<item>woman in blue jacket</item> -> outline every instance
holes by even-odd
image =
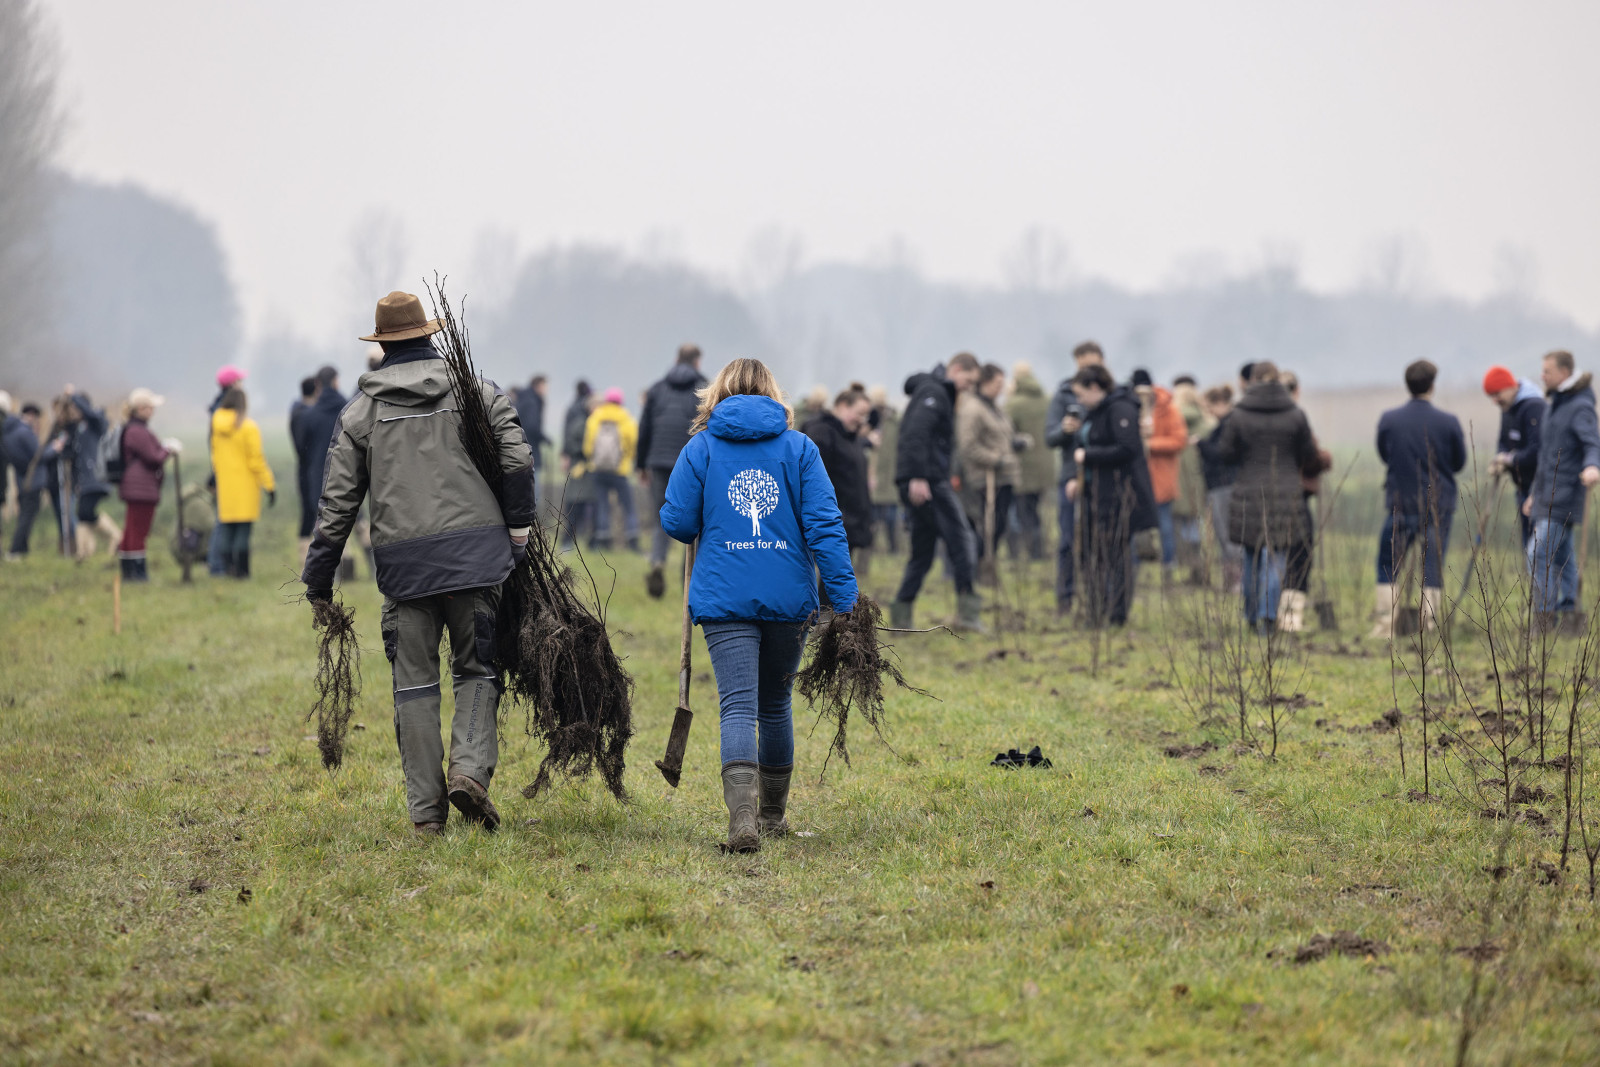
[[[688,592],[691,616],[702,628],[719,687],[722,779],[729,816],[728,851],[757,852],[760,832],[779,837],[787,831],[785,814],[793,761],[792,686],[804,643],[806,619],[819,607],[814,567],[836,611],[852,610],[858,595],[843,523],[832,486],[813,441],[791,428],[792,416],[769,369],[757,359],[735,359],[702,391],[689,442],[676,460],[659,517],[663,529],[680,542],[700,541]]]

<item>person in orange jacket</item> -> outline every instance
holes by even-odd
[[[1133,372],[1131,382],[1141,401],[1141,430],[1145,440],[1151,483],[1157,510],[1163,580],[1167,581],[1178,559],[1172,506],[1179,496],[1180,455],[1189,444],[1187,425],[1169,390],[1154,385],[1148,370],[1140,368]]]

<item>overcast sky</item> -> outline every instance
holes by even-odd
[[[186,201],[218,225],[252,328],[287,320],[323,342],[339,336],[351,309],[350,235],[359,218],[381,209],[403,220],[409,257],[395,284],[415,289],[423,269],[447,271],[472,291],[477,237],[488,229],[512,235],[522,250],[588,238],[671,254],[735,278],[753,232],[775,225],[800,234],[808,261],[875,258],[899,236],[931,277],[998,283],[1004,251],[1033,224],[1060,231],[1079,274],[1141,287],[1293,257],[1312,288],[1348,289],[1373,272],[1378,244],[1399,233],[1411,251],[1403,275],[1428,290],[1475,298],[1517,284],[1593,328],[1600,310],[1600,2],[1423,2],[911,3],[550,3],[327,0],[43,0],[63,47],[65,100],[74,119],[63,161],[72,172],[102,180],[131,180]]]

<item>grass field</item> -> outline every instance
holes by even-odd
[[[1182,1063],[1425,1064],[1455,1062],[1466,1025],[1471,1063],[1600,1063],[1600,947],[1581,858],[1556,885],[1536,875],[1560,842],[1533,822],[1483,819],[1469,784],[1416,804],[1417,754],[1402,779],[1394,733],[1371,727],[1394,703],[1388,654],[1356,638],[1368,542],[1350,544],[1343,640],[1313,633],[1300,687],[1311,702],[1285,726],[1275,759],[1233,743],[1236,725],[1200,722],[1169,685],[1180,608],[1146,580],[1133,628],[1107,642],[1091,675],[1091,639],[1050,615],[1048,567],[1007,568],[1008,603],[1028,621],[1027,634],[961,640],[939,633],[899,638],[906,674],[938,699],[896,693],[889,706],[894,753],[856,734],[853,765],[822,768],[826,736],[801,709],[791,836],[750,857],[723,856],[713,686],[697,639],[696,724],[681,790],[668,789],[654,769],[676,701],[677,582],[660,603],[644,597],[642,560],[618,556],[609,618],[637,687],[627,806],[585,781],[533,802],[519,796],[539,760],[509,707],[494,792],[507,822],[495,836],[452,823],[443,841],[413,840],[405,814],[373,588],[364,581],[346,590],[364,637],[365,692],[344,770],[324,772],[307,723],[315,643],[306,607],[292,602],[290,508],[280,507],[258,533],[254,581],[179,583],[171,559],[153,557],[151,585],[125,591],[123,634],[110,633],[111,569],[42,557],[0,569],[0,760],[0,1055],[7,1063]],[[1006,771],[987,765],[998,750],[1039,744],[1054,768]],[[1313,937],[1342,931],[1380,943],[1295,963]],[[865,584],[886,600],[899,568],[881,559]],[[949,590],[935,580],[921,617],[953,613]],[[1164,755],[1168,746],[1215,744],[1192,759]],[[1536,779],[1559,793],[1558,771]]]

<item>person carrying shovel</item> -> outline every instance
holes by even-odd
[[[503,475],[502,506],[462,444],[458,406],[445,364],[429,338],[441,328],[438,320],[427,320],[417,296],[395,291],[377,302],[375,333],[361,339],[381,343],[385,355],[378,368],[360,377],[356,397],[341,411],[329,450],[317,518],[302,577],[317,620],[330,614],[333,580],[363,500],[371,494],[371,532],[377,584],[383,595],[382,638],[393,676],[396,735],[404,770],[410,819],[419,835],[442,834],[451,803],[468,822],[494,831],[501,819],[488,794],[498,755],[497,712],[501,691],[494,656],[500,588],[526,547],[535,512],[532,454],[508,397],[486,382],[482,385]],[[440,639],[449,630],[455,703],[448,769],[440,733]]]
[[[734,359],[702,393],[688,443],[681,451],[668,482],[659,521],[670,536],[686,544],[700,539],[690,580],[689,613],[702,629],[715,673],[720,700],[722,785],[729,818],[727,852],[758,852],[761,833],[777,836],[787,833],[786,810],[794,753],[791,694],[805,639],[805,622],[818,607],[815,567],[836,613],[848,613],[856,606],[857,590],[843,520],[815,442],[791,428],[793,417],[770,370],[757,359]]]

